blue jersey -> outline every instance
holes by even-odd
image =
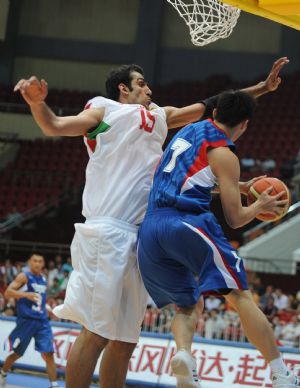
[[[28,281],[20,290],[24,292],[32,292],[40,294],[40,301],[34,302],[26,298],[22,298],[17,301],[17,317],[37,319],[43,320],[44,319],[48,320],[48,315],[46,309],[46,295],[47,283],[45,277],[42,275],[35,275],[29,271],[24,271]]]
[[[167,147],[154,175],[153,184],[149,199],[148,210],[154,210],[155,208],[170,207],[183,211],[195,213],[199,214],[210,210],[211,192],[217,182],[216,178],[212,172],[208,162],[207,151],[210,148],[222,147],[227,146],[234,150],[234,145],[225,132],[216,126],[211,119],[191,124],[180,130]]]

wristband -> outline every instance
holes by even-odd
[[[202,120],[213,117],[212,116],[212,113],[215,108],[216,108],[218,100],[219,95],[217,95],[201,100],[198,102],[201,103],[205,105],[206,107],[204,115],[201,117],[201,121]]]

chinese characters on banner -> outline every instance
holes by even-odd
[[[192,352],[197,361],[198,370],[204,388],[229,388],[272,387],[270,380],[270,370],[266,362],[257,351],[248,347],[225,346],[210,340],[209,343],[194,342]],[[175,379],[171,374],[170,361],[175,353],[175,342],[166,337],[144,336],[142,335],[129,364],[128,381],[138,381],[140,386],[144,382],[166,386],[175,387]],[[55,361],[60,369],[64,369],[73,344],[80,330],[67,325],[60,327],[53,324],[55,351]],[[9,352],[3,350],[3,343],[15,325],[15,321],[0,320],[1,329],[0,334],[0,359],[2,362]],[[38,352],[34,350],[33,341],[22,359],[22,364],[39,367],[45,366]],[[285,361],[291,369],[300,366],[300,350],[292,353],[287,352],[283,353]],[[97,376],[99,369],[99,361],[94,372]]]

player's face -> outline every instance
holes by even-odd
[[[136,72],[132,72],[131,75],[132,80],[131,83],[131,88],[133,89],[128,91],[128,103],[136,104],[140,104],[148,108],[151,102],[151,98],[152,92],[144,78],[140,73]]]
[[[44,259],[42,256],[38,255],[32,255],[30,259],[29,260],[29,266],[30,270],[34,273],[39,274],[41,273],[44,267]]]

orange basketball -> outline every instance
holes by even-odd
[[[280,215],[271,212],[258,214],[256,218],[262,221],[268,221],[273,222],[278,220],[284,216],[287,212],[289,208],[290,204],[291,196],[289,190],[285,184],[280,180],[276,178],[262,178],[254,183],[250,188],[247,199],[248,206],[250,205],[258,199],[261,193],[265,191],[268,187],[273,186],[273,190],[268,194],[272,196],[284,191],[285,191],[280,200],[288,199],[290,201],[286,205],[282,207],[282,211]]]

